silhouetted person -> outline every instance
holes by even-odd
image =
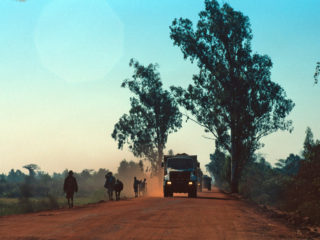
[[[107,190],[109,198],[109,200],[113,200],[113,194],[115,182],[115,178],[112,174],[112,172],[110,172],[105,175],[106,181],[104,186]]]
[[[114,188],[116,196],[116,200],[120,200],[120,193],[123,189],[123,184],[118,178],[114,186]]]
[[[146,178],[142,181],[140,181],[140,186],[139,184],[140,188],[141,189],[139,189],[141,194],[144,196],[145,195],[147,191],[147,187]]]
[[[136,197],[138,197],[139,185],[139,184],[142,182],[136,179],[138,178],[134,177],[134,181],[133,185],[135,196]]]
[[[65,180],[64,183],[64,192],[66,193],[66,197],[68,201],[69,208],[72,208],[73,206],[73,200],[74,192],[76,192],[78,191],[78,187],[77,182],[74,176],[73,175],[73,171],[69,171],[68,175]]]

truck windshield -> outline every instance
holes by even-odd
[[[194,167],[192,159],[186,158],[169,158],[167,161],[167,166],[168,168],[179,169],[189,169]]]

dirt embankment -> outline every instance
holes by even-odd
[[[159,240],[180,239],[237,239],[241,240],[248,239],[307,239],[278,221],[273,220],[260,213],[243,201],[233,198],[215,189],[211,192],[202,192],[197,199],[189,199],[183,195],[175,196],[174,198],[150,197],[89,205],[84,207],[77,207],[71,210],[65,209],[29,214],[4,217],[0,217],[0,239],[10,239],[31,240],[45,239],[49,240],[62,239],[86,240],[91,239],[144,239],[148,240],[155,239]]]

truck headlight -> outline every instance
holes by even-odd
[[[167,181],[167,185],[171,185],[172,184],[171,181]]]
[[[193,185],[193,182],[189,181],[188,184],[188,185],[192,186],[190,185]]]

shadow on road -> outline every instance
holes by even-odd
[[[221,193],[221,191],[219,190],[215,190],[211,191],[202,191],[201,194],[208,194],[217,193]]]
[[[236,200],[238,199],[231,198],[215,197],[199,196],[195,199],[205,199],[220,200]],[[188,198],[188,196],[174,196],[174,198]]]

